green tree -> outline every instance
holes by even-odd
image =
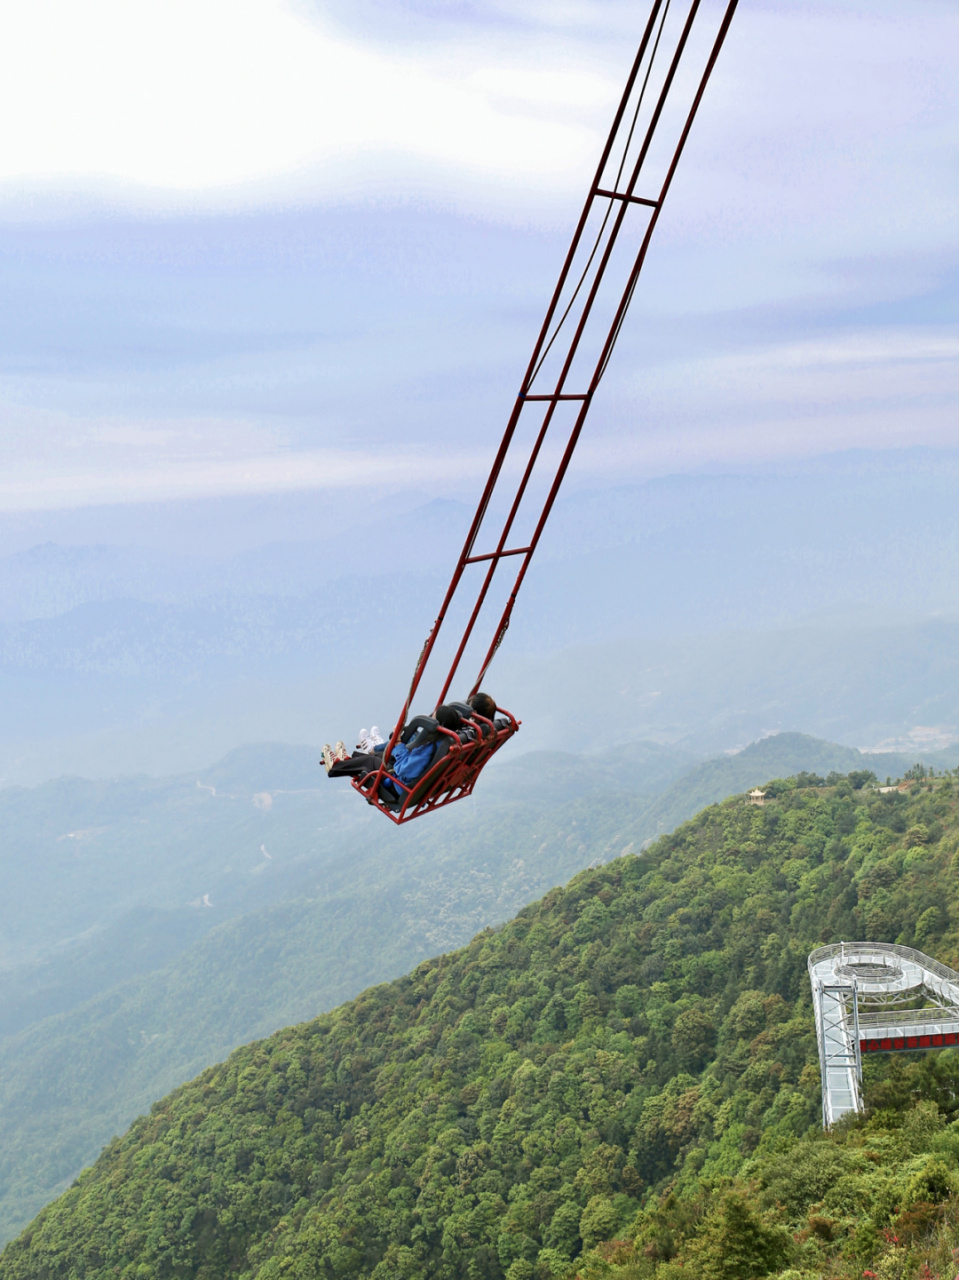
[[[588,1250],[601,1242],[614,1238],[619,1226],[619,1216],[613,1203],[606,1197],[598,1195],[592,1197],[583,1211],[579,1221],[579,1233],[585,1246]]]
[[[671,1034],[671,1043],[681,1070],[699,1070],[711,1055],[716,1041],[716,1030],[711,1017],[705,1010],[699,1007],[693,1007],[684,1010],[678,1015]]]
[[[793,1251],[793,1242],[790,1233],[781,1225],[768,1222],[755,1208],[748,1191],[738,1188],[724,1195],[718,1206],[707,1218],[693,1254],[699,1264],[704,1280],[748,1280],[778,1271],[787,1264]]]

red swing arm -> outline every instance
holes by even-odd
[[[378,769],[353,780],[353,786],[395,823],[403,823],[470,795],[483,766],[519,729],[520,721],[500,708],[493,722],[473,714],[473,739],[436,728],[446,752],[423,776],[407,787],[391,774],[389,763],[454,602],[466,606],[466,623],[433,706],[445,702],[485,606],[498,610],[492,591],[503,568],[508,590],[469,696],[478,691],[509,626],[515,601],[573,456],[591,403],[608,365],[646,259],[649,244],[709,80],[731,24],[739,0],[652,0],[643,36],[588,195],[514,405],[445,596],[415,666],[409,691]],[[532,497],[538,502],[525,535],[516,537],[521,506]],[[532,481],[546,472],[546,485],[535,499]],[[508,561],[517,567],[511,578]]]

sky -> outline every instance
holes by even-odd
[[[40,0],[0,9],[0,514],[243,495],[336,491],[358,502],[396,487],[467,498],[476,491],[506,419],[648,9],[613,0],[114,0]],[[951,0],[742,0],[658,229],[639,291],[570,478],[574,485],[795,458],[846,449],[959,446],[959,10]]]

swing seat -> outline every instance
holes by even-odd
[[[420,716],[411,721],[403,736],[409,734],[408,745],[429,729],[440,734],[436,753],[425,773],[408,786],[391,774],[387,765],[352,780],[352,786],[396,824],[405,823],[470,795],[481,772],[489,760],[519,730],[520,722],[510,713],[500,708],[492,721],[480,716],[464,704],[452,704],[464,717],[466,731],[472,729],[475,733],[464,741],[465,733],[444,729],[433,717]]]

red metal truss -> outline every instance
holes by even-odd
[[[910,1035],[884,1036],[880,1038],[871,1037],[860,1041],[860,1053],[873,1052],[880,1052],[922,1050],[959,1045],[959,1030],[931,1033]]]
[[[433,705],[445,702],[486,608],[492,610],[493,628],[470,689],[477,692],[507,631],[515,601],[573,456],[583,425],[616,343],[648,252],[649,243],[739,0],[653,0],[639,49],[524,377],[446,593],[415,667],[409,691],[383,758],[388,762],[434,654],[443,625],[455,606],[464,625]],[[446,765],[423,796],[419,782],[398,808],[379,801],[380,784],[388,774],[387,765],[353,784],[396,822],[404,822],[469,794],[486,760],[520,727],[514,716],[504,716],[494,736],[449,752]]]

